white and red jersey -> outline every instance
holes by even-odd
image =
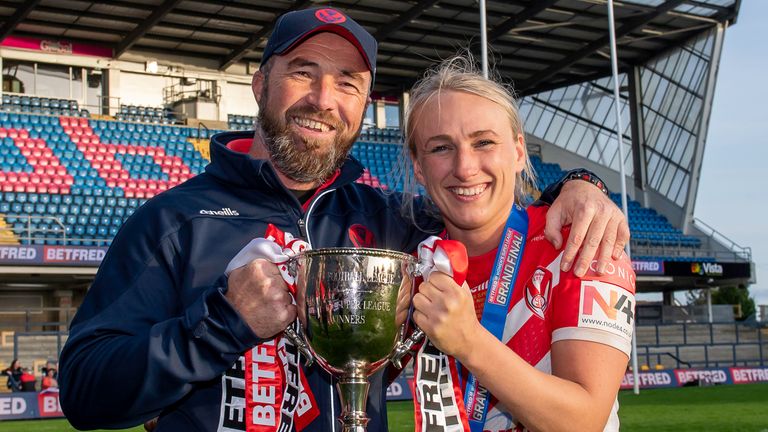
[[[634,316],[635,275],[626,254],[620,260],[611,262],[602,277],[595,272],[596,262],[591,263],[590,269],[584,277],[578,278],[571,272],[560,272],[561,250],[556,250],[544,236],[547,206],[527,208],[529,227],[519,274],[515,283],[503,334],[502,341],[523,359],[541,371],[551,373],[550,350],[554,342],[564,340],[581,340],[597,342],[611,346],[630,356]],[[470,257],[467,283],[471,288],[478,317],[481,316],[496,250],[480,256]],[[490,431],[516,431],[525,430],[523,426],[516,423],[510,414],[497,407],[496,400],[492,399],[483,430]],[[614,404],[605,431],[619,431],[618,402]],[[567,238],[568,229],[564,229],[563,238]]]

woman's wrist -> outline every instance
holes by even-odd
[[[463,344],[464,346],[461,353],[457,353],[456,358],[470,370],[474,370],[482,361],[484,348],[488,346],[488,335],[494,340],[496,340],[478,321],[473,321],[472,328],[468,333],[467,342]]]

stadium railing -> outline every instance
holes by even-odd
[[[674,356],[676,367],[706,367],[747,366],[765,366],[768,358],[768,339],[765,335],[766,327],[739,323],[682,323],[674,324],[640,325],[636,327],[639,360],[641,364],[653,365],[664,364],[660,358]]]
[[[57,217],[40,214],[17,214],[10,213],[6,214],[0,214],[11,226],[7,228],[12,231],[17,240],[25,244],[59,244],[63,245],[67,244],[67,226]]]
[[[39,307],[35,308],[23,307],[0,307],[0,331],[22,331],[26,332],[39,331],[48,331],[52,329],[63,329],[68,327],[78,308],[72,307]],[[1,346],[4,341],[0,341]]]
[[[13,337],[13,358],[21,359],[23,364],[25,359],[30,363],[35,360],[40,359],[55,360],[59,358],[59,355],[68,337],[68,331],[38,331],[36,332],[16,332]]]

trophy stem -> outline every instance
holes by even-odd
[[[343,375],[339,379],[338,386],[342,407],[342,412],[339,418],[342,424],[342,432],[365,432],[369,419],[366,414],[366,405],[369,388],[369,384],[366,374],[366,362],[356,361],[351,361],[345,366]]]

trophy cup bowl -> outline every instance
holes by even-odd
[[[405,320],[413,293],[415,258],[403,253],[378,249],[330,248],[307,251],[294,258],[291,265],[296,277],[296,298],[300,319],[305,327],[303,335],[310,352],[319,365],[337,378],[342,405],[341,424],[344,432],[363,432],[368,421],[365,411],[369,384],[368,377],[385,366],[396,344],[403,339],[404,326],[401,325]]]

